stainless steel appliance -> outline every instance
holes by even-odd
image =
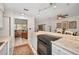
[[[39,55],[52,55],[52,45],[51,41],[55,41],[59,39],[61,37],[59,37],[48,35],[42,34],[44,35],[40,35],[36,36],[38,37],[38,41],[37,44],[38,42],[37,47],[37,51]]]

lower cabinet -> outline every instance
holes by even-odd
[[[60,47],[53,44],[52,47],[52,55],[73,55],[73,53],[71,53],[71,52]]]
[[[2,49],[1,51],[0,49],[0,55],[8,55],[8,43],[6,43],[6,44]]]

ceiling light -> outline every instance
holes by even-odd
[[[55,6],[52,7],[55,8],[56,8],[56,4]]]
[[[21,15],[26,15],[23,13],[21,13]]]

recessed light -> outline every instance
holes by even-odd
[[[26,15],[23,13],[21,13],[21,15]]]
[[[55,8],[56,8],[56,4],[55,6],[52,7]]]

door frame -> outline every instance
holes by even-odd
[[[10,21],[11,23],[10,27],[11,25],[10,29],[11,41],[8,43],[11,43],[11,47],[12,49],[10,54],[12,55],[13,53],[15,40],[15,19],[19,19],[19,18],[13,18],[9,19],[12,21]],[[26,18],[27,19],[23,19],[27,21],[27,27],[28,25],[28,19]],[[20,20],[21,19],[23,18],[20,18]],[[27,31],[28,31],[28,30],[27,29]]]

